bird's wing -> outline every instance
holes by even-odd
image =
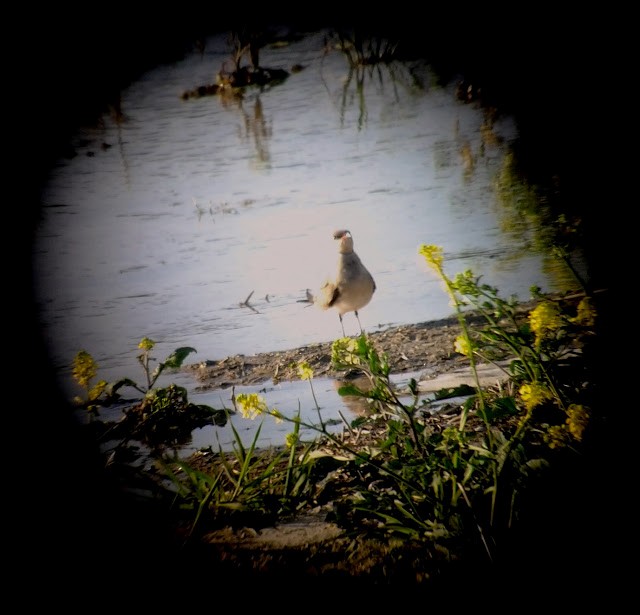
[[[340,290],[338,286],[333,286],[333,291],[332,289],[331,297],[327,305],[329,307],[334,306],[332,305],[336,302],[340,295]]]
[[[315,299],[316,304],[323,309],[327,309],[333,305],[339,296],[340,292],[338,287],[334,282],[327,281],[320,289],[318,295]]]

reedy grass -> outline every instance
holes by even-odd
[[[165,457],[162,461],[163,469],[175,486],[176,500],[182,509],[195,510],[195,516],[188,533],[187,538],[192,536],[198,523],[206,512],[208,522],[233,523],[233,519],[251,517],[253,524],[268,523],[277,517],[291,513],[309,500],[312,489],[311,473],[313,466],[311,456],[312,442],[297,447],[272,449],[268,452],[256,448],[262,427],[260,423],[249,446],[245,446],[234,425],[230,422],[234,437],[233,453],[225,453],[220,445],[218,453],[211,458],[207,472],[195,468],[186,460]],[[299,436],[300,421],[294,418],[293,438],[297,441]]]

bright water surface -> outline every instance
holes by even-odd
[[[536,226],[502,205],[495,186],[518,130],[510,117],[489,118],[480,107],[457,100],[454,85],[442,87],[426,65],[393,63],[350,74],[348,63],[339,51],[324,52],[322,32],[286,47],[262,49],[261,65],[289,69],[298,63],[306,67],[272,88],[248,89],[243,98],[212,96],[182,100],[182,92],[213,81],[230,51],[223,37],[211,37],[203,53],[195,52],[180,61],[153,69],[121,93],[121,113],[106,113],[97,126],[80,130],[76,139],[77,157],[60,160],[45,190],[36,251],[37,286],[45,335],[64,390],[76,394],[69,365],[79,350],[87,350],[99,364],[98,378],[113,381],[126,376],[144,384],[136,346],[144,335],[158,342],[152,354],[162,360],[179,346],[195,347],[187,363],[292,348],[335,339],[342,335],[337,314],[306,307],[297,301],[333,272],[337,252],[331,233],[339,227],[352,230],[356,250],[376,279],[377,291],[371,303],[359,313],[366,331],[438,319],[452,314],[446,293],[417,252],[421,243],[440,245],[445,251],[445,269],[452,275],[470,268],[507,297],[513,293],[525,301],[533,284],[550,293],[574,284],[550,256],[532,249]],[[283,413],[293,414],[301,403],[303,416],[316,417],[307,381],[266,386],[265,397]],[[188,388],[191,402],[230,407],[230,391],[197,393],[197,383],[184,375],[166,374],[157,384],[176,382]],[[326,420],[349,413],[330,380],[317,380],[314,386]],[[232,443],[231,426],[203,428],[194,434],[192,447]],[[260,444],[279,444],[290,426],[264,424]],[[236,417],[232,419],[244,438],[251,439],[256,424]],[[344,316],[347,335],[359,333],[353,313]],[[240,304],[251,294],[251,308]],[[264,386],[235,390],[260,391]]]

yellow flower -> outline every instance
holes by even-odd
[[[138,347],[139,348],[145,351],[149,351],[150,350],[154,347],[156,342],[146,337],[145,337],[139,342]]]
[[[586,327],[593,327],[595,324],[596,316],[597,314],[588,297],[584,297],[578,304],[576,317],[570,320],[576,324]]]
[[[588,409],[579,404],[571,404],[568,409],[566,423],[569,431],[576,440],[581,441],[585,430],[589,422],[590,415]]]
[[[552,333],[558,330],[562,325],[562,319],[557,305],[548,301],[544,301],[537,306],[529,313],[529,322],[532,330],[535,336],[535,343],[538,347],[542,341]]]
[[[547,400],[552,399],[552,396],[549,390],[539,383],[531,383],[529,384],[524,384],[520,387],[519,392],[521,398],[527,410],[529,411],[538,406]]]
[[[567,445],[568,443],[567,432],[563,425],[554,425],[549,427],[547,431],[544,435],[544,438],[550,448],[559,448]]]
[[[254,419],[261,414],[268,412],[267,404],[262,397],[255,393],[248,394],[239,394],[236,398],[236,403],[239,408],[243,418]]]
[[[102,394],[105,389],[107,388],[108,384],[105,380],[101,380],[97,383],[96,383],[88,393],[88,400],[93,401],[97,400]]]
[[[298,369],[298,374],[301,380],[311,380],[314,374],[312,369],[309,364],[305,360],[299,364]]]
[[[89,382],[96,376],[98,365],[90,354],[83,350],[78,352],[74,360],[73,365],[72,374],[78,384],[84,388],[88,388]]]
[[[358,346],[356,339],[344,337],[334,341],[332,345],[332,363],[333,363],[339,366],[349,365],[356,366],[360,364],[360,358],[357,354]]]
[[[285,440],[285,444],[287,448],[292,448],[296,445],[298,441],[298,437],[297,436],[294,432],[291,432],[286,435]]]
[[[468,339],[463,335],[459,335],[456,339],[454,343],[454,350],[459,353],[467,357],[471,357],[472,350]]]
[[[432,266],[436,271],[441,272],[443,263],[443,251],[441,247],[432,245],[422,244],[419,248],[419,254],[423,256],[428,264]]]

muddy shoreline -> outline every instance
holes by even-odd
[[[331,366],[331,347],[333,342],[324,342],[287,350],[262,353],[251,355],[235,355],[216,361],[207,360],[185,366],[184,370],[194,376],[198,382],[197,389],[202,392],[235,386],[259,384],[271,380],[275,383],[299,378],[297,369],[300,362],[306,361],[313,371],[314,377],[339,377],[343,375]],[[454,341],[460,333],[460,326],[456,316],[410,325],[402,325],[366,334],[380,354],[386,353],[393,373],[420,372],[422,378],[429,379],[468,364],[466,358],[454,351]]]

